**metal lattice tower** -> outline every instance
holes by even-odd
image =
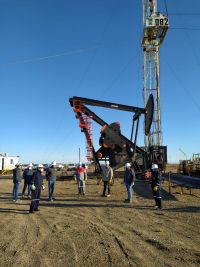
[[[73,103],[74,111],[76,114],[76,118],[79,119],[79,127],[80,127],[82,132],[84,132],[86,139],[86,157],[88,161],[92,161],[93,159],[93,144],[92,127],[92,117],[85,114],[86,113],[82,110],[84,109],[82,103],[79,101],[74,101]]]
[[[164,15],[158,12],[157,11],[157,0],[143,0],[143,37],[142,41],[143,55],[143,90],[144,106],[146,106],[147,100],[149,95],[153,94],[155,102],[154,115],[152,126],[149,136],[145,136],[145,145],[146,149],[151,146],[154,145],[160,146],[162,143],[161,120],[160,101],[159,70],[159,49],[165,37],[166,33],[168,29],[168,18]]]
[[[86,141],[86,157],[88,161],[92,161],[93,159],[93,142],[92,125],[92,118],[84,114],[82,115],[83,117],[85,122],[86,128],[87,126]]]

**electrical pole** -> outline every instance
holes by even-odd
[[[185,157],[186,158],[185,160],[185,172],[186,172],[186,174],[190,174],[188,173],[188,159],[187,159],[187,154],[180,147],[179,150]],[[183,172],[184,172],[184,167],[183,167]],[[183,165],[184,166],[184,165]]]
[[[81,151],[79,147],[79,164],[81,161]]]

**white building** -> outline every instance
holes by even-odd
[[[2,171],[11,170],[15,168],[15,166],[19,161],[19,156],[8,156],[8,154],[6,153],[0,153],[0,171]]]

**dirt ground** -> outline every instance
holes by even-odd
[[[56,200],[52,203],[47,200],[47,185],[43,193],[39,212],[32,214],[28,214],[30,200],[24,200],[20,203],[16,204],[12,202],[12,180],[7,177],[0,177],[0,266],[16,266],[21,267],[38,266],[90,266],[160,266],[200,266],[200,193],[197,189],[192,191],[192,196],[185,188],[185,194],[181,195],[179,188],[172,188],[173,195],[169,196],[167,191],[163,190],[163,203],[164,209],[160,211],[154,209],[154,203],[148,185],[145,181],[137,181],[134,190],[134,200],[132,204],[122,203],[126,196],[126,192],[121,180],[115,180],[110,199],[101,197],[102,191],[102,185],[97,185],[96,180],[88,179],[86,188],[87,196],[78,196],[75,181],[71,180],[57,181],[55,192]],[[166,181],[162,187],[167,190],[168,186]],[[21,184],[20,193],[22,188]]]

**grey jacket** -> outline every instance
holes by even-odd
[[[102,166],[102,180],[105,181],[110,181],[113,177],[113,169],[109,166]]]
[[[20,168],[16,168],[14,169],[13,170],[13,183],[20,183],[22,179],[22,170]]]
[[[51,168],[48,169],[46,173],[46,176],[49,181],[51,181],[55,182],[57,178],[57,173],[56,169],[51,167]]]

